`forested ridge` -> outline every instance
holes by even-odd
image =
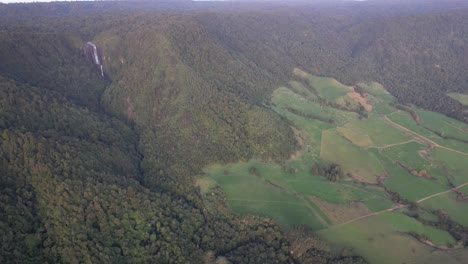
[[[155,3],[133,2],[65,3],[0,5],[0,240],[0,263],[82,262],[93,263],[362,263],[362,258],[337,255],[306,245],[300,253],[291,254],[291,231],[285,230],[273,221],[256,216],[238,216],[226,208],[221,190],[205,194],[195,187],[194,178],[208,164],[233,162],[255,158],[270,161],[279,161],[289,157],[298,147],[291,125],[269,107],[272,90],[287,82],[294,67],[300,67],[316,75],[333,76],[346,83],[370,80],[380,81],[401,101],[444,113],[464,121],[466,108],[445,94],[449,92],[466,93],[468,80],[464,70],[468,65],[467,10],[419,12],[408,7],[404,16],[391,13],[384,19],[378,18],[382,8],[372,6],[356,11],[347,7],[335,10],[326,5],[287,6],[229,3],[225,4],[159,1]],[[82,49],[87,41],[95,43],[104,66],[104,79]]]

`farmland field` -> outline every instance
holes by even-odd
[[[422,207],[429,210],[442,210],[450,216],[453,220],[462,225],[468,226],[468,202],[464,201],[460,199],[456,195],[452,193],[448,193],[434,198],[426,201],[421,204]]]
[[[444,137],[457,140],[468,143],[468,125],[458,121],[449,118],[439,113],[432,112],[419,110],[417,112],[420,117],[421,125],[435,132],[440,134]]]
[[[375,183],[376,181],[376,175],[384,174],[384,169],[376,156],[372,153],[353,144],[345,139],[334,130],[329,130],[324,132],[323,133],[322,138],[321,159],[331,161],[341,165],[345,172],[349,173],[364,182]]]
[[[204,169],[205,176],[196,181],[203,193],[208,194],[210,189],[219,186],[223,191],[228,205],[238,214],[256,214],[272,218],[287,227],[306,226],[328,243],[333,252],[345,251],[362,255],[372,263],[463,263],[468,254],[456,236],[442,228],[436,228],[432,223],[438,223],[440,211],[453,221],[464,226],[468,226],[468,201],[462,200],[468,197],[468,150],[466,125],[442,115],[414,108],[410,109],[416,114],[392,107],[396,100],[379,84],[374,82],[357,84],[359,93],[331,78],[314,76],[299,69],[294,69],[292,80],[272,94],[272,109],[290,122],[295,132],[300,148],[290,159],[279,162],[255,160],[224,165],[213,165]]]
[[[341,127],[338,128],[339,132],[346,138],[350,140],[355,144],[362,147],[367,148],[379,148],[386,147],[390,145],[398,144],[406,142],[413,139],[408,135],[403,132],[394,129],[388,124],[379,118],[374,116],[369,117],[371,118],[359,120],[354,120]],[[364,142],[360,142],[359,137],[365,137]]]
[[[327,241],[332,241],[332,246],[334,250],[339,251],[346,249],[363,256],[371,263],[386,263],[390,264],[397,263],[460,263],[448,254],[444,254],[434,255],[434,251],[431,247],[420,242],[418,240],[406,233],[409,229],[413,232],[421,231],[430,236],[435,240],[446,241],[454,241],[448,233],[428,227],[423,227],[416,221],[401,214],[391,213],[387,213],[371,218],[367,218],[357,222],[321,231],[318,234]],[[420,262],[423,258],[425,261]]]
[[[450,94],[446,94],[449,96],[460,102],[460,103],[464,105],[468,105],[468,95],[459,93],[448,93]]]

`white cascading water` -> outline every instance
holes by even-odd
[[[101,63],[100,62],[98,54],[96,45],[91,42],[87,42],[87,45],[91,46],[93,50],[93,55],[94,63],[100,67],[101,75],[102,76],[104,76],[103,67]]]

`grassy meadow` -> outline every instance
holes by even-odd
[[[468,95],[459,93],[448,93],[447,95],[458,101],[462,104],[464,105],[468,105]]]
[[[209,166],[204,169],[205,175],[197,179],[197,184],[205,195],[209,195],[210,189],[218,185],[224,192],[228,205],[238,214],[256,214],[274,219],[286,227],[307,226],[328,243],[334,252],[346,251],[362,255],[371,263],[457,263],[466,256],[462,249],[458,255],[450,251],[437,251],[435,247],[446,247],[455,245],[459,242],[447,231],[435,228],[407,215],[410,202],[419,209],[419,218],[428,221],[437,221],[437,217],[432,212],[442,209],[452,219],[460,224],[468,226],[468,202],[461,202],[450,189],[468,182],[468,154],[466,125],[436,113],[415,109],[419,120],[415,120],[408,113],[391,106],[395,99],[377,82],[359,83],[352,89],[332,78],[314,76],[299,69],[294,69],[291,81],[272,94],[272,110],[289,121],[295,132],[300,149],[288,159],[280,162],[253,160],[230,164]],[[316,168],[332,168],[339,166],[339,177],[331,178]],[[369,104],[364,114],[355,110],[361,104]],[[468,195],[468,186],[459,190]],[[351,93],[353,89],[359,89],[360,93]],[[426,242],[418,240],[415,236],[424,238]]]

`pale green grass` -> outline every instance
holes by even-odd
[[[303,83],[296,81],[292,81],[288,82],[290,89],[291,90],[300,95],[304,97],[309,100],[313,100],[317,99],[316,95],[313,93],[312,93],[310,89],[306,87]]]
[[[417,125],[415,121],[405,112],[397,112],[399,113],[394,113],[387,116],[390,120],[418,134],[436,142],[441,139],[441,138],[430,131],[422,127]]]
[[[321,145],[322,130],[331,128],[332,126],[330,124],[318,121],[319,120],[312,120],[299,116],[293,114],[289,112],[285,112],[283,115],[293,122],[294,125],[300,127],[303,132],[304,130],[304,134],[305,140],[303,150],[301,155],[307,155],[313,160],[319,158]]]
[[[363,148],[370,148],[374,146],[375,145],[374,143],[368,134],[360,128],[353,127],[350,123],[348,123],[341,127],[337,127],[336,129],[339,134],[356,145]]]
[[[308,78],[308,84],[312,87],[317,91],[320,96],[326,99],[331,102],[335,102],[339,98],[348,94],[351,90],[346,86],[342,84],[333,78],[319,77],[313,76]]]
[[[302,96],[286,88],[283,87],[276,90],[273,94],[272,98],[272,102],[278,107],[282,109],[292,108],[302,113],[310,115],[317,116],[321,119],[332,120],[334,124],[342,124],[350,120],[354,119],[358,117],[356,113],[338,110],[334,108],[330,107],[314,102],[308,100]],[[313,119],[312,117],[307,119]]]
[[[395,99],[378,83],[363,84],[363,89],[369,94],[368,99],[374,108],[368,119],[358,120],[357,114],[319,104],[312,88],[322,97],[331,102],[349,93],[348,87],[331,78],[317,77],[295,68],[294,73],[298,80],[287,83],[290,88],[281,87],[272,94],[273,110],[291,122],[300,135],[302,145],[300,153],[295,153],[294,158],[278,164],[254,160],[221,166],[214,165],[204,169],[209,178],[203,178],[198,183],[203,192],[208,194],[215,181],[223,190],[228,203],[235,212],[242,214],[256,214],[274,219],[284,226],[307,225],[331,244],[334,251],[339,252],[344,248],[363,256],[371,263],[458,263],[466,256],[436,251],[405,233],[412,232],[426,236],[436,244],[443,245],[456,242],[447,232],[427,226],[399,212],[385,213],[338,227],[330,227],[332,221],[313,202],[312,198],[345,206],[353,202],[361,202],[372,212],[378,212],[395,206],[381,187],[351,180],[347,177],[333,183],[320,176],[310,174],[317,161],[325,160],[338,163],[345,172],[349,172],[364,181],[376,183],[376,175],[389,174],[384,185],[412,202],[449,189],[445,174],[456,184],[462,183],[468,176],[466,156],[436,147],[423,158],[417,152],[428,149],[426,145],[411,141],[414,137],[384,122],[383,117],[388,114],[390,119],[441,145],[462,151],[465,147],[452,140],[443,139],[432,132],[416,124],[407,113],[399,112],[388,104]],[[451,217],[460,222],[467,221],[465,205],[459,207],[449,194],[427,200],[420,206],[432,210],[445,208]],[[443,132],[461,136],[465,125],[445,117],[423,112],[421,116],[422,123],[440,128]],[[437,181],[411,175],[396,164],[398,161],[416,170],[427,170]],[[424,220],[436,220],[434,215],[427,213]],[[323,119],[333,119],[335,123],[326,123]],[[350,141],[341,136],[338,131],[347,137]],[[468,187],[461,190],[468,193]],[[321,118],[313,119],[312,114]],[[254,167],[257,173],[251,172]]]
[[[416,111],[420,117],[421,124],[426,127],[432,130],[437,131],[441,133],[446,137],[452,137],[463,140],[468,142],[468,125],[448,117],[439,113],[432,112],[420,110]]]
[[[339,98],[348,94],[351,90],[345,85],[344,85],[333,78],[315,76],[305,72],[297,68],[292,71],[294,75],[308,82],[309,86],[313,88],[320,96],[326,99],[331,102],[335,102]]]
[[[394,206],[394,204],[386,197],[383,198],[379,196],[375,196],[377,197],[366,200],[363,202],[366,206],[372,212],[377,212],[385,210],[390,208]]]
[[[441,169],[443,173],[452,179],[455,185],[460,185],[468,181],[468,156],[460,154],[455,152],[440,148],[436,148],[432,150],[432,156],[434,160],[438,162],[438,165]]]
[[[206,173],[221,186],[226,197],[233,210],[242,214],[258,214],[263,216],[272,218],[287,226],[292,226],[300,224],[306,224],[314,230],[320,229],[325,227],[328,219],[322,219],[326,217],[311,201],[303,199],[293,193],[293,189],[283,176],[282,170],[279,165],[259,162],[260,161],[251,161],[249,162],[242,162],[225,166],[212,166],[205,169]],[[256,168],[257,175],[250,173],[251,168]]]
[[[445,230],[436,229],[432,227],[424,225],[420,222],[410,217],[400,213],[393,212],[389,212],[376,216],[380,219],[391,224],[393,228],[401,232],[406,232],[404,233],[413,232],[422,235],[424,235],[432,242],[438,245],[444,245],[453,244],[457,241]]]
[[[428,130],[421,126],[417,125],[415,121],[406,113],[402,112],[394,113],[387,116],[390,120],[418,134],[429,139],[442,146],[454,149],[455,150],[463,152],[468,152],[468,144],[453,140],[447,139],[443,139],[443,138]]]
[[[462,104],[464,105],[468,105],[468,95],[459,93],[448,93],[447,95],[458,101]]]
[[[448,184],[444,171],[441,166],[439,162],[435,162],[432,160],[427,160],[430,158],[423,158],[419,153],[419,151],[425,151],[427,147],[416,142],[408,142],[410,143],[395,146],[387,148],[382,150],[382,154],[391,160],[397,166],[401,164],[409,169],[415,170],[418,172],[425,170],[428,174],[428,176],[437,179],[439,184],[446,185]]]
[[[365,92],[380,98],[389,100],[394,98],[380,83],[374,82],[369,82],[367,83],[361,82],[356,85],[362,87]]]
[[[357,177],[361,178],[366,181],[375,184],[377,175],[384,173],[384,169],[381,164],[378,158],[372,153],[351,143],[345,139],[334,130],[329,130],[324,132],[323,131],[321,153],[321,158],[328,161],[334,162],[340,165],[345,172],[351,173]]]
[[[371,95],[367,98],[369,103],[373,106],[372,113],[377,114],[389,114],[397,110],[389,105],[390,102],[395,102],[395,98],[391,94],[386,91],[382,85],[376,82],[371,82],[369,83],[359,83],[356,85],[362,87],[364,91]]]
[[[390,175],[391,176],[384,181],[385,186],[391,190],[398,192],[402,197],[406,198],[411,201],[416,201],[436,193],[446,191],[448,187],[433,180],[428,179],[421,177],[417,177],[410,174],[407,171],[400,167],[395,165],[386,158],[382,156],[382,161],[387,169]]]
[[[468,186],[465,186],[459,189],[459,191],[460,191],[466,195],[467,197],[468,195]]]
[[[428,227],[420,226],[411,219],[405,219],[406,216],[391,216],[387,213],[378,216],[368,218],[346,225],[321,231],[318,234],[331,244],[333,251],[338,252],[345,248],[356,254],[363,256],[370,263],[388,264],[399,263],[438,263],[436,262],[420,261],[428,256],[432,256],[433,249],[430,247],[421,243],[414,238],[404,233],[408,231],[418,231],[437,240],[444,241],[451,241],[449,235],[438,230]],[[437,255],[436,260],[443,264],[460,263],[454,258],[446,254]],[[388,215],[389,220],[385,220]]]
[[[418,217],[424,220],[433,222],[437,222],[438,220],[438,216],[430,212],[418,211]],[[427,202],[424,202],[420,204],[422,208],[427,208],[423,205]],[[426,201],[431,201],[429,200],[428,200]]]
[[[422,207],[429,210],[441,210],[447,213],[450,218],[462,225],[468,226],[468,202],[464,201],[459,201],[454,193],[448,193],[443,195],[432,198],[421,203]]]
[[[396,144],[404,142],[413,139],[405,133],[399,130],[384,122],[382,119],[372,115],[369,119],[354,120],[344,125],[342,131],[344,135],[351,139],[356,145],[367,148],[374,147],[385,147],[392,144]]]
[[[368,199],[370,195],[364,192],[357,189],[349,188],[334,184],[331,183],[318,176],[310,176],[309,179],[294,180],[290,181],[291,186],[299,193],[307,195],[312,195],[321,199],[325,201],[340,204],[344,204],[348,203],[352,201],[359,201]]]
[[[229,203],[234,211],[243,214],[253,214],[274,219],[279,223],[285,226],[293,226],[302,225],[310,227],[313,230],[319,230],[325,227],[323,223],[319,221],[315,215],[302,203],[293,203],[270,201],[235,200],[229,200]]]

